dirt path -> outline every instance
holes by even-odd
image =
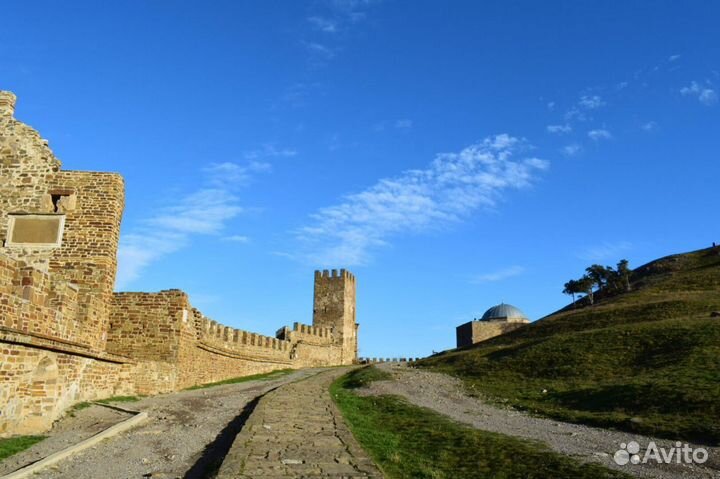
[[[218,467],[243,423],[247,418],[257,397],[279,386],[315,375],[323,369],[298,371],[278,379],[248,382],[149,397],[136,402],[123,405],[130,409],[148,412],[149,420],[130,431],[104,441],[93,447],[42,471],[33,477],[52,479],[133,479],[137,478],[190,479],[204,478],[207,471]],[[105,408],[94,407],[79,412],[76,417],[61,420],[51,432],[51,437],[27,450],[0,463],[3,469],[11,458],[15,464],[31,462],[72,444],[126,418],[108,413]],[[78,418],[86,427],[78,428]],[[4,473],[11,471],[0,469]],[[6,468],[12,470],[18,467]]]
[[[656,464],[646,464],[618,466],[613,459],[613,455],[620,448],[620,444],[635,441],[645,446],[654,440],[659,447],[669,448],[673,446],[672,441],[651,438],[628,433],[560,422],[490,405],[464,394],[462,384],[458,379],[442,374],[419,370],[402,365],[387,363],[377,366],[393,374],[394,381],[376,381],[362,394],[390,394],[402,396],[414,404],[432,409],[457,421],[481,429],[541,441],[556,451],[588,461],[594,461],[639,477],[667,479],[675,478],[690,479],[720,478],[720,448],[705,447],[709,453],[709,459],[704,465]]]
[[[307,379],[278,388],[260,399],[257,406],[242,431],[237,437],[222,466],[218,479],[319,477],[326,478],[382,478],[381,473],[357,443],[345,424],[330,395],[328,388],[333,380],[347,372],[348,368],[336,368]]]

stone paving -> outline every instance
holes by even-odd
[[[383,478],[381,472],[358,444],[345,424],[339,411],[332,400],[328,388],[333,380],[347,372],[349,368],[337,368],[297,382],[282,386],[261,398],[252,414],[235,440],[220,469],[217,479],[323,477],[328,478]]]

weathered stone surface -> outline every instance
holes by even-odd
[[[383,478],[382,474],[357,443],[345,424],[330,395],[328,388],[333,380],[347,372],[346,367],[324,372],[307,379],[283,386],[269,393],[261,399],[242,430],[236,438],[220,469],[218,479],[260,478],[264,477],[283,478],[310,477],[339,478]]]

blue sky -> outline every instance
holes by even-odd
[[[565,304],[561,285],[592,263],[613,264],[626,257],[633,267],[660,256],[700,248],[720,239],[717,220],[720,137],[720,5],[716,2],[459,2],[354,0],[249,2],[229,1],[4,2],[0,35],[0,89],[13,90],[19,98],[16,116],[42,132],[66,169],[118,171],[127,179],[127,204],[122,229],[120,289],[152,291],[181,287],[205,314],[226,324],[270,335],[283,324],[311,321],[313,269],[349,267],[357,276],[362,356],[419,356],[454,346],[454,328],[502,300],[517,305],[535,320]]]

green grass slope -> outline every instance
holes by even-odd
[[[376,380],[389,379],[388,374],[372,366],[352,371],[334,382],[330,389],[332,396],[349,424],[354,436],[380,467],[387,479],[472,479],[477,478],[516,479],[598,479],[602,478],[631,479],[628,475],[607,469],[599,464],[583,464],[576,459],[564,456],[537,442],[475,429],[457,423],[431,410],[415,406],[398,396],[363,396],[355,394],[354,390]]]
[[[420,361],[417,366],[446,372],[462,378],[471,393],[498,402],[563,420],[712,444],[720,444],[720,317],[711,317],[711,312],[720,310],[720,247],[663,258],[636,269],[631,276],[631,292],[612,295],[599,294],[595,305],[579,304],[574,308],[570,306],[523,328],[465,349],[448,351]]]

